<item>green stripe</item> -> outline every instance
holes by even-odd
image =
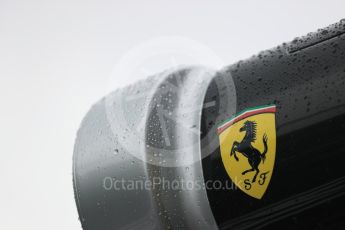
[[[270,104],[270,105],[257,106],[245,109],[236,114],[230,118],[224,121],[217,126],[218,129],[221,125],[222,126],[231,120],[249,111],[254,110],[260,109],[268,107],[275,106],[274,104]]]

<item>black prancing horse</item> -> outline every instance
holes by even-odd
[[[234,141],[231,151],[230,156],[234,155],[236,161],[239,161],[238,156],[237,158],[236,152],[240,153],[247,158],[248,158],[248,162],[252,168],[244,171],[243,170],[242,175],[244,175],[249,172],[256,171],[256,173],[253,178],[252,180],[253,184],[256,180],[256,178],[260,171],[258,167],[262,160],[263,164],[264,163],[268,149],[267,142],[268,139],[266,134],[263,135],[264,150],[262,154],[259,150],[252,146],[252,141],[253,143],[256,139],[256,128],[257,124],[255,122],[251,121],[246,121],[242,127],[240,128],[240,132],[246,131],[244,132],[246,132],[245,136],[241,142]]]

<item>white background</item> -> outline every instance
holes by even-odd
[[[56,1],[0,0],[0,229],[80,229],[73,193],[72,180],[72,154],[76,132],[83,117],[92,104],[106,94],[110,77],[115,64],[132,48],[143,42],[157,37],[177,35],[200,42],[209,48],[225,62],[229,64],[276,45],[333,23],[345,17],[345,2],[341,0],[335,1],[302,0],[228,1],[177,0],[171,1],[140,1],[126,0],[108,1],[100,0],[90,1],[62,0]],[[119,86],[134,81],[121,76],[114,76]],[[149,71],[157,72],[158,68]]]

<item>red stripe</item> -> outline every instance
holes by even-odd
[[[226,123],[222,126],[217,129],[217,133],[219,134],[229,127],[230,126],[235,123],[239,121],[254,115],[265,113],[275,113],[276,111],[276,107],[271,107],[269,108],[265,108],[258,110],[250,111],[246,112],[243,114],[239,116],[234,118],[231,122]]]

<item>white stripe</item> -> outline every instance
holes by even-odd
[[[242,113],[241,113],[235,117],[230,120],[219,127],[216,129],[221,129],[221,128],[229,123],[230,123],[235,120],[235,119],[248,113],[250,113],[254,111],[257,111],[265,109],[274,108],[277,106],[273,105],[271,106],[266,107],[255,109],[249,110]]]

